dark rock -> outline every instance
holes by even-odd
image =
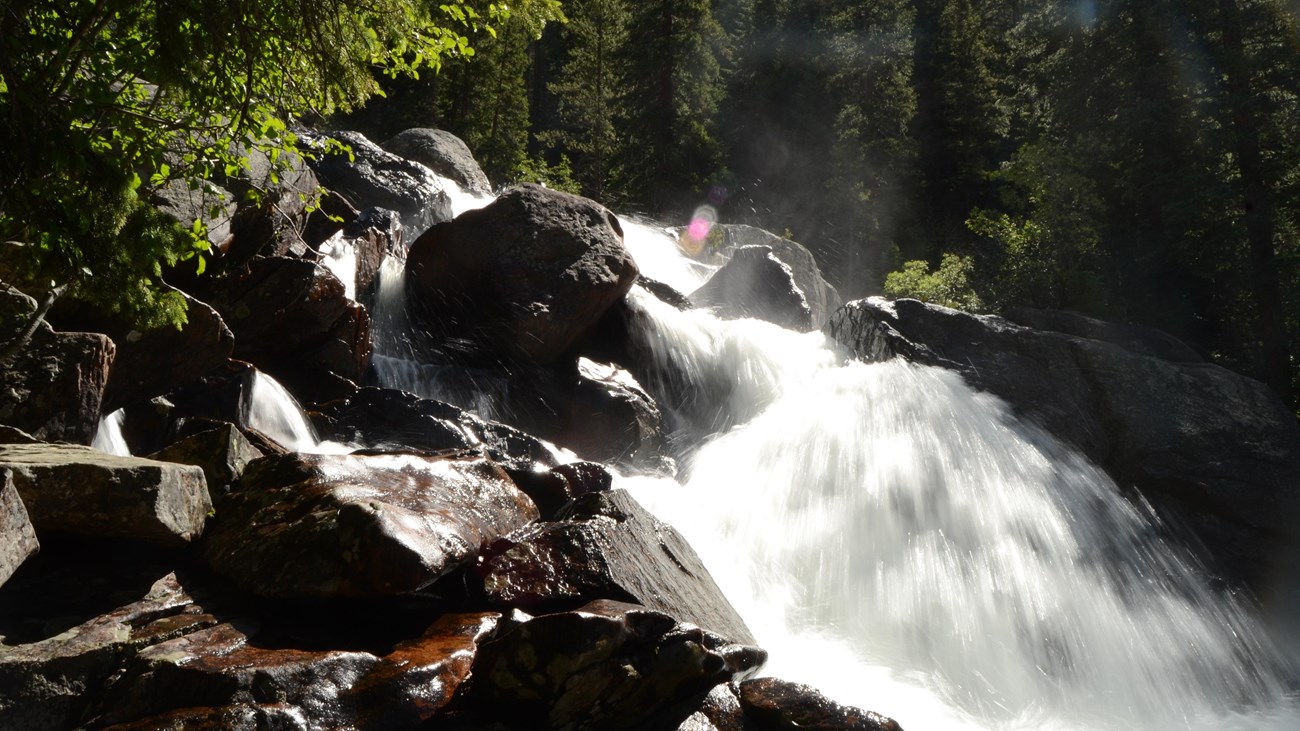
[[[343,240],[351,245],[356,254],[356,277],[355,290],[357,298],[367,302],[378,286],[378,278],[384,261],[391,257],[404,261],[406,253],[404,242],[404,234],[398,214],[390,210],[378,208],[369,208],[359,213],[354,221],[342,230]]]
[[[14,483],[38,532],[61,531],[82,535],[134,539],[169,546],[183,546],[202,534],[205,521],[212,506],[200,468],[129,457],[117,457],[80,445],[0,445],[0,467],[12,469]]]
[[[1175,362],[1135,352],[1127,346],[1062,333],[1035,331],[993,316],[976,316],[911,300],[892,302],[876,298],[849,303],[832,320],[827,331],[862,358],[881,359],[897,354],[917,362],[957,370],[973,386],[1004,398],[1018,414],[1072,445],[1105,469],[1121,487],[1133,487],[1171,524],[1189,529],[1209,553],[1203,557],[1232,584],[1247,583],[1262,589],[1281,549],[1294,533],[1294,518],[1300,511],[1300,496],[1288,487],[1300,483],[1300,428],[1294,416],[1265,385],[1206,362]]]
[[[1156,329],[1142,326],[1104,321],[1072,312],[1018,307],[1010,310],[1004,314],[1005,319],[1023,326],[1042,331],[1056,332],[1115,344],[1137,355],[1146,355],[1177,363],[1198,363],[1206,361],[1196,351],[1172,335]]]
[[[420,589],[477,557],[481,547],[538,518],[537,509],[498,466],[483,459],[441,458],[410,455],[351,455],[341,456],[295,455],[265,458],[251,465],[233,491],[217,501],[217,515],[202,546],[210,566],[250,592],[267,597],[345,597],[390,596]]]
[[[276,257],[253,260],[242,272],[206,281],[200,296],[216,308],[236,336],[235,357],[252,362],[282,382],[304,402],[323,402],[339,396],[339,389],[329,377],[357,383],[367,371],[371,352],[368,315],[360,305],[345,296],[345,286],[323,266],[307,261]]]
[[[386,151],[357,132],[335,132],[329,136],[350,148],[352,159],[346,154],[320,154],[311,163],[320,180],[329,188],[341,194],[356,208],[381,207],[398,212],[411,238],[418,236],[433,225],[450,220],[453,216],[449,198],[437,176],[422,164],[410,161]],[[323,139],[317,139],[314,144],[323,144]]]
[[[19,429],[5,425],[0,425],[0,444],[36,444],[41,441]]]
[[[758,648],[730,645],[692,625],[680,623],[667,614],[620,602],[599,601],[572,611],[532,618],[506,630],[482,646],[463,702],[486,719],[504,719],[512,728],[593,730],[604,729],[634,730],[672,728],[679,724],[716,684],[752,675],[766,658]]]
[[[703,700],[699,709],[685,719],[675,731],[758,731],[758,727],[745,716],[733,683],[716,685]]]
[[[513,470],[531,470],[556,466],[557,462],[552,450],[538,439],[507,425],[484,420],[453,405],[430,399],[422,399],[406,392],[388,389],[364,388],[345,399],[326,405],[325,412],[333,421],[333,438],[338,441],[358,444],[368,449],[387,450],[397,449],[433,453],[471,449],[480,450],[490,458]]]
[[[152,460],[197,466],[203,470],[210,494],[214,495],[228,492],[229,488],[241,475],[248,464],[264,455],[232,424],[223,422],[210,429],[188,436],[147,457]]]
[[[0,423],[20,429],[41,440],[90,444],[98,427],[104,393],[115,354],[115,346],[108,337],[97,333],[57,332],[47,323],[41,322],[26,345],[0,365]],[[6,345],[21,333],[37,306],[36,300],[0,282],[0,342]]]
[[[407,286],[425,325],[443,335],[446,354],[465,347],[471,356],[546,364],[557,360],[595,326],[605,312],[628,292],[637,274],[636,265],[622,243],[622,232],[616,216],[590,200],[532,185],[520,185],[505,191],[494,203],[432,228],[413,244],[408,255]]]
[[[753,637],[742,619],[721,592],[696,554],[676,530],[653,517],[624,490],[617,489],[580,496],[567,520],[540,524],[496,547],[480,568],[486,597],[497,607],[516,607],[535,612],[564,611],[598,599],[629,601],[669,613],[737,643],[753,644]]]
[[[145,647],[216,623],[216,619],[199,611],[172,573],[157,581],[142,600],[90,620],[56,636],[38,642],[3,648],[0,657],[0,712],[0,728],[34,731],[57,731],[78,727],[91,712],[108,680],[120,671],[122,661]]]
[[[441,618],[419,638],[401,643],[385,656],[374,672],[352,687],[347,696],[357,707],[357,728],[386,729],[412,728],[431,719],[447,706],[470,675],[480,645],[495,631],[500,615],[493,613],[449,614]]]
[[[98,308],[80,303],[58,308],[50,316],[51,324],[61,329],[104,333],[114,341],[116,353],[101,407],[105,413],[161,395],[204,376],[222,366],[230,357],[234,348],[234,336],[216,311],[209,305],[181,292],[187,303],[187,322],[179,329],[165,327],[147,331],[137,331],[124,321]]]
[[[3,585],[26,559],[38,552],[40,547],[38,540],[20,496],[13,482],[11,470],[0,468],[0,585]]]
[[[741,705],[747,717],[753,720],[755,728],[760,731],[901,731],[901,727],[893,720],[875,713],[837,704],[809,686],[771,678],[758,678],[739,683],[738,692]]]
[[[542,517],[549,520],[559,518],[561,511],[565,509],[575,500],[586,495],[609,490],[612,486],[613,477],[603,465],[590,462],[574,462],[561,465],[548,471],[541,471],[537,469],[519,470],[507,470],[511,477],[516,483],[537,505]]]
[[[182,179],[173,179],[161,188],[152,191],[150,203],[186,228],[190,228],[196,220],[201,220],[206,228],[207,239],[215,250],[224,252],[230,245],[232,237],[231,223],[237,209],[236,196],[228,190],[210,181],[203,180],[195,181],[193,189],[190,182]]]
[[[731,259],[716,272],[706,283],[688,296],[696,306],[710,309],[725,319],[752,318],[765,320],[789,329],[804,331],[812,329],[812,312],[802,292],[795,282],[791,269],[774,256],[770,247],[749,246],[734,250]]]
[[[553,368],[517,367],[492,371],[491,381],[501,384],[488,397],[491,411],[501,420],[588,460],[618,463],[640,469],[661,470],[672,461],[663,456],[664,441],[662,415],[656,403],[629,372],[618,367],[579,358],[576,363],[558,364]]]
[[[135,721],[106,726],[101,731],[156,731],[163,729],[175,731],[310,731],[314,728],[297,707],[287,704],[238,704],[213,708],[187,708],[171,711]]]
[[[790,268],[794,281],[804,296],[810,309],[813,327],[820,327],[843,304],[837,289],[825,280],[812,253],[801,244],[752,226],[737,224],[723,224],[718,227],[722,232],[724,247],[721,253],[725,256],[733,250],[749,246],[765,246],[771,249],[775,257]]]
[[[384,149],[399,156],[425,165],[438,175],[453,181],[464,191],[484,195],[491,194],[491,184],[466,144],[452,133],[443,130],[427,128],[412,128],[399,133],[382,144]]]
[[[147,646],[135,654],[123,678],[116,683],[100,721],[107,723],[124,722],[175,709],[282,703],[295,708],[310,728],[346,728],[351,719],[342,698],[353,684],[379,666],[381,660],[368,652],[340,650],[310,651],[264,647],[251,643],[246,632],[230,623],[222,623]]]

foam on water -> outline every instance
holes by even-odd
[[[630,301],[647,323],[639,338],[662,376],[653,386],[698,439],[683,456],[688,467],[680,485],[662,480],[623,480],[644,503],[686,534],[773,657],[766,672],[820,687],[839,699],[893,716],[907,729],[1300,729],[1300,713],[1289,693],[1295,667],[1277,652],[1259,621],[1230,597],[1213,590],[1181,550],[1164,542],[1145,509],[1125,500],[1107,476],[1076,453],[1015,419],[1002,401],[973,391],[953,372],[894,361],[878,364],[848,362],[818,333],[801,335],[751,320],[722,322],[704,312],[680,312],[635,289]]]

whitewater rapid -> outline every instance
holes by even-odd
[[[956,373],[895,361],[873,365],[849,360],[820,333],[798,334],[755,320],[722,321],[704,311],[680,312],[636,287],[628,298],[643,324],[637,333],[651,389],[681,430],[670,441],[683,468],[678,478],[621,476],[618,483],[686,536],[772,657],[763,674],[811,684],[837,700],[889,715],[910,730],[1159,731],[1225,729],[1276,731],[1300,729],[1293,662],[1276,651],[1265,627],[1237,601],[1213,590],[1184,552],[1162,540],[1146,509],[1126,501],[1105,474],[1046,434],[1018,422],[1000,400],[971,390]],[[373,304],[380,384],[450,401],[492,419],[509,406],[509,394],[496,384],[471,382],[470,392],[454,393],[443,370],[409,361],[400,264],[386,264]],[[624,238],[643,274],[688,293],[707,280],[713,269],[680,254],[674,230],[623,217]],[[452,187],[455,214],[489,203]]]
[[[1296,729],[1300,716],[1286,689],[1292,669],[1248,610],[1212,589],[1180,550],[1163,542],[1146,511],[1125,500],[1107,476],[1076,453],[1015,419],[997,398],[972,391],[955,373],[896,360],[875,365],[847,360],[821,333],[797,334],[754,320],[721,321],[705,312],[682,312],[636,290],[630,299],[647,324],[639,338],[662,382],[652,385],[664,406],[705,426],[682,459],[681,483],[645,478],[626,481],[641,502],[686,534],[773,657],[764,673],[812,684],[839,700],[893,716],[907,729]],[[695,398],[710,407],[679,407]]]

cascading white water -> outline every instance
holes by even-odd
[[[706,400],[716,401],[725,418],[704,414],[705,424],[735,424],[694,448],[681,486],[658,481],[626,481],[641,500],[688,536],[774,657],[767,672],[816,685],[842,700],[893,716],[907,729],[1300,729],[1300,713],[1285,693],[1288,665],[1271,647],[1264,630],[1240,605],[1211,590],[1175,548],[1161,542],[1145,513],[1124,500],[1105,474],[1047,436],[1018,423],[999,400],[972,390],[951,372],[894,361],[880,364],[846,363],[818,332],[801,336],[757,321],[722,322],[705,313],[678,311],[635,289],[632,300],[650,323],[641,336],[661,373],[684,374]]]
[[[125,413],[124,409],[118,409],[101,418],[95,435],[91,444],[92,448],[117,456],[131,456],[130,449],[125,439],[123,432]]]
[[[249,390],[243,397],[242,404],[244,422],[251,428],[264,434],[293,452],[324,454],[343,454],[353,451],[353,446],[335,442],[320,440],[301,407],[288,391],[275,379],[260,372],[254,372]]]

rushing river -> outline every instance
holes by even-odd
[[[755,320],[722,321],[705,312],[680,312],[635,287],[629,298],[645,325],[638,334],[661,408],[676,414],[679,480],[630,476],[621,480],[641,501],[687,536],[773,658],[764,672],[817,686],[839,700],[890,715],[911,731],[962,729],[1109,730],[1240,729],[1290,731],[1300,728],[1300,712],[1293,696],[1294,668],[1248,609],[1212,589],[1183,552],[1161,540],[1147,513],[1125,500],[1105,474],[1040,431],[1019,423],[998,399],[972,391],[955,373],[900,361],[868,364],[849,360],[819,333],[798,334]],[[383,383],[437,398],[448,398],[439,371],[403,360],[400,269],[389,267],[375,304],[378,373]],[[710,270],[680,255],[671,235],[653,226],[624,219],[625,238],[644,273],[688,293],[708,278]],[[509,396],[488,388],[452,399],[489,417]],[[456,213],[486,202],[456,193]]]

